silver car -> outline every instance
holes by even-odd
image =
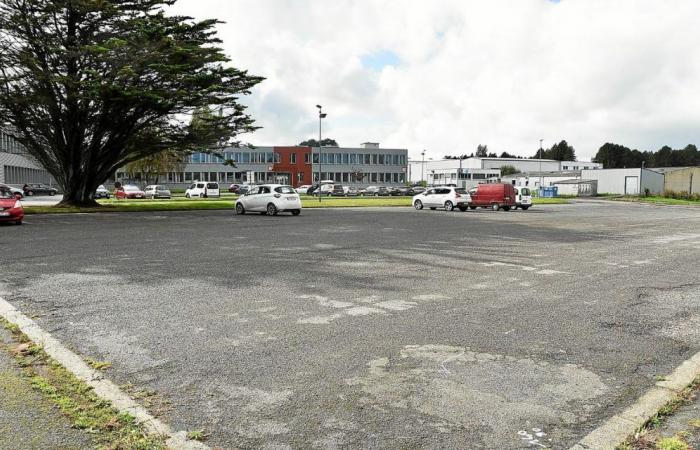
[[[154,199],[158,198],[171,199],[171,193],[167,187],[162,185],[149,185],[144,190],[146,198]]]

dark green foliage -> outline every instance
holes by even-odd
[[[647,167],[671,167],[694,166],[700,165],[700,152],[695,145],[691,144],[682,149],[676,150],[672,149],[668,146],[664,146],[656,152],[633,150],[621,145],[610,143],[605,143],[598,151],[593,160],[595,162],[602,163],[607,168],[626,168],[641,167],[642,163]]]
[[[320,146],[327,147],[339,147],[338,143],[333,139],[327,138],[322,140]],[[319,147],[319,141],[315,139],[309,139],[300,143],[299,146]]]
[[[509,165],[500,166],[501,176],[503,176],[511,175],[516,174],[521,172],[514,167],[515,166]]]
[[[164,9],[176,0],[1,0],[0,12],[0,116],[10,123],[14,136],[55,178],[65,193],[64,202],[71,204],[94,204],[91,193],[119,167],[167,149],[173,151],[206,151],[234,138],[237,134],[254,130],[253,121],[238,100],[263,79],[229,66],[229,58],[222,52],[215,32],[216,20],[195,21],[191,18],[166,16]],[[218,113],[207,118],[205,126],[191,127],[189,118],[194,110],[213,107]]]
[[[564,140],[554,145],[549,149],[538,150],[532,158],[535,159],[551,159],[561,161],[576,161],[575,149]]]

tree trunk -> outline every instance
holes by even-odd
[[[83,174],[75,175],[63,186],[64,190],[63,199],[57,206],[61,206],[96,207],[101,206],[94,199],[94,193],[97,187],[94,181],[88,179],[88,177]]]

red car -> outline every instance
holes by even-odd
[[[472,209],[478,207],[487,208],[491,208],[495,211],[501,209],[508,211],[516,206],[516,193],[514,188],[511,184],[501,183],[496,183],[492,184],[481,184],[469,191],[471,199],[468,206]]]
[[[0,222],[13,222],[21,226],[24,216],[24,211],[21,202],[16,194],[4,187],[0,187]]]
[[[126,185],[116,190],[115,197],[118,199],[143,199],[146,197],[144,192],[136,186],[130,185]]]

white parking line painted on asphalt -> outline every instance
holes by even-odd
[[[68,349],[50,334],[0,296],[0,316],[17,327],[36,344],[41,345],[44,351],[52,358],[80,380],[92,387],[96,395],[105,400],[111,402],[112,406],[120,412],[129,414],[145,427],[149,433],[166,437],[166,444],[169,448],[177,450],[207,450],[211,449],[205,444],[187,439],[187,433],[183,431],[176,432],[168,425],[154,417],[150,413],[110,380],[104,378],[103,374],[89,367],[81,357]]]
[[[692,383],[700,373],[700,351],[693,356],[680,364],[664,381],[659,381],[632,405],[619,414],[613,416],[600,426],[589,434],[569,450],[613,450],[628,437],[630,436],[652,417],[665,405],[677,396],[679,392]]]

